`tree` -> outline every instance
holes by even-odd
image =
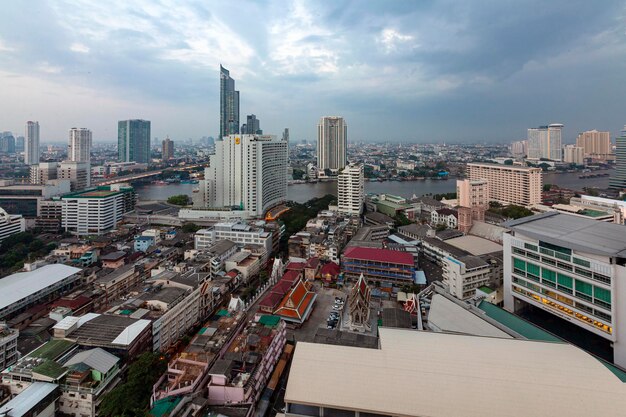
[[[508,159],[504,161],[504,165],[509,165],[507,166],[513,165],[513,161],[512,159]]]
[[[294,167],[292,176],[294,180],[302,180],[306,176],[306,172],[304,170],[296,168],[295,169]]]
[[[182,206],[185,206],[190,204],[191,203],[190,199],[191,200],[189,196],[184,194],[180,194],[182,195],[178,195],[170,196],[167,201],[170,205],[171,204]]]
[[[552,184],[544,184],[543,187],[543,191],[546,192],[550,191],[552,187]]]
[[[413,223],[402,213],[398,213],[394,218],[396,227],[403,226]]]
[[[442,231],[447,229],[447,225],[445,223],[441,223],[436,226],[436,231]]]
[[[194,223],[185,223],[182,227],[182,231],[185,233],[195,233],[202,228]]]

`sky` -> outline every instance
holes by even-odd
[[[22,134],[26,120],[39,120],[42,141],[66,140],[70,127],[91,128],[95,141],[115,141],[118,120],[140,118],[152,121],[152,136],[179,140],[219,134],[219,64],[228,68],[241,95],[241,121],[248,114],[256,114],[265,133],[278,135],[289,126],[292,140],[315,140],[318,118],[329,114],[346,118],[349,141],[455,142],[507,142],[526,138],[526,128],[552,123],[564,123],[564,142],[572,142],[578,132],[591,129],[608,130],[617,135],[626,122],[626,2],[577,0],[393,1],[263,1],[73,0],[3,1],[0,17],[0,129]]]

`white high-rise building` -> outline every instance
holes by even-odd
[[[338,174],[338,211],[350,215],[361,215],[364,201],[364,169],[363,164],[350,163]]]
[[[538,128],[532,128],[528,129],[528,159],[533,159],[538,160],[543,158],[554,161],[562,161],[562,124],[551,124],[547,126],[541,126]]]
[[[344,168],[347,162],[347,126],[343,117],[331,116],[321,117],[318,127],[317,158],[318,167],[321,172],[329,168],[334,174]]]
[[[85,162],[90,162],[90,155],[92,144],[92,133],[89,129],[83,128],[72,128],[69,133],[68,154],[68,161]]]
[[[228,208],[242,211],[242,217],[261,217],[269,209],[285,201],[287,197],[287,175],[288,157],[287,142],[272,135],[242,135],[236,134],[222,137],[224,138],[215,142],[215,154],[210,156],[210,167],[205,169],[205,179],[200,188],[203,195],[203,205],[207,208]]]
[[[33,165],[39,163],[40,155],[40,130],[38,121],[28,121],[26,124],[25,134],[24,155],[24,163],[28,165]]]
[[[563,148],[564,162],[579,165],[584,165],[584,148],[573,145],[567,145]]]
[[[69,180],[71,185],[71,191],[81,191],[91,186],[91,171],[89,162],[63,161],[58,165],[57,178],[61,180]]]

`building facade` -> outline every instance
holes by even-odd
[[[25,131],[24,154],[24,163],[27,165],[33,165],[39,163],[40,155],[40,129],[39,122],[35,121],[27,121]]]
[[[118,160],[121,162],[133,162],[149,164],[151,162],[150,151],[151,123],[146,120],[135,119],[133,120],[118,121]]]
[[[626,124],[622,131],[620,136],[616,138],[615,163],[615,169],[613,174],[610,180],[609,187],[619,189],[626,189]]]
[[[268,254],[272,252],[272,233],[268,232],[261,228],[251,226],[241,221],[235,221],[231,222],[224,222],[218,223],[210,228],[198,230],[195,235],[195,249],[200,250],[210,250],[214,244],[221,240],[227,240],[242,245],[246,245],[250,244],[263,246],[266,250]]]
[[[16,152],[16,143],[15,138],[11,132],[2,132],[0,135],[0,153],[12,154]]]
[[[534,160],[545,159],[556,161],[562,161],[562,124],[551,124],[547,126],[541,126],[537,128],[532,128],[528,129],[528,152],[527,157]]]
[[[608,155],[612,154],[610,135],[610,132],[604,131],[590,130],[592,131],[586,131],[579,134],[576,140],[576,146],[583,148],[584,156],[596,159],[606,159]]]
[[[582,147],[571,145],[566,145],[563,149],[563,162],[567,163],[579,165],[584,165],[584,154],[585,156],[584,148]]]
[[[489,207],[489,185],[487,180],[472,180],[466,179],[457,181],[458,217],[458,229],[464,233],[468,233],[472,226],[474,221],[484,221],[485,212]]]
[[[242,129],[241,133],[244,134],[255,134],[262,135],[262,131],[260,127],[260,120],[253,114],[249,115],[247,115],[246,122],[245,126],[244,124],[245,129]]]
[[[344,168],[347,162],[347,125],[343,117],[333,116],[321,117],[318,127],[317,154],[317,165],[319,170],[323,172],[328,169],[335,173]]]
[[[169,137],[162,141],[162,160],[165,161],[169,160],[174,158],[174,143]]]
[[[351,246],[347,248],[342,256],[341,267],[347,278],[358,279],[363,274],[364,278],[369,282],[389,282],[395,285],[400,285],[413,283],[415,279],[415,261],[412,253],[391,250]]]
[[[19,330],[10,328],[5,324],[0,322],[0,369],[3,370],[17,362],[18,358],[17,341],[19,334]]]
[[[359,215],[363,212],[364,196],[364,169],[363,164],[350,163],[338,174],[338,212],[350,215]]]
[[[69,180],[71,191],[74,192],[83,190],[91,186],[91,171],[89,162],[64,161],[58,164],[57,178],[60,180]]]
[[[542,172],[541,168],[514,166],[484,163],[467,163],[469,181],[486,180],[488,184],[489,194],[489,200],[525,206],[541,203],[542,181]]]
[[[9,237],[15,234],[25,231],[25,220],[22,215],[16,214],[10,214],[5,211],[1,206],[0,209],[0,242]]]
[[[72,128],[69,133],[68,152],[68,160],[70,161],[90,163],[91,157],[92,137],[92,133],[89,129],[83,128]]]
[[[229,76],[229,71],[220,65],[220,135],[218,139],[233,134],[239,134],[239,112],[240,108],[239,103],[239,91],[235,91],[235,80]]]

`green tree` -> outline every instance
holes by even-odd
[[[181,206],[185,206],[190,204],[191,200],[189,196],[184,194],[180,194],[182,195],[178,195],[170,196],[167,200],[168,203]]]
[[[504,161],[504,165],[513,165],[513,161],[512,159],[508,159]]]
[[[201,229],[202,228],[194,223],[185,223],[182,227],[182,231],[185,233],[194,233]]]
[[[394,218],[395,223],[396,227],[403,226],[413,223],[402,213],[398,213]]]
[[[302,180],[306,176],[306,172],[304,170],[296,168],[295,169],[294,167],[292,176],[294,180]]]
[[[552,184],[544,184],[543,187],[543,191],[546,192],[550,191],[552,187]]]

